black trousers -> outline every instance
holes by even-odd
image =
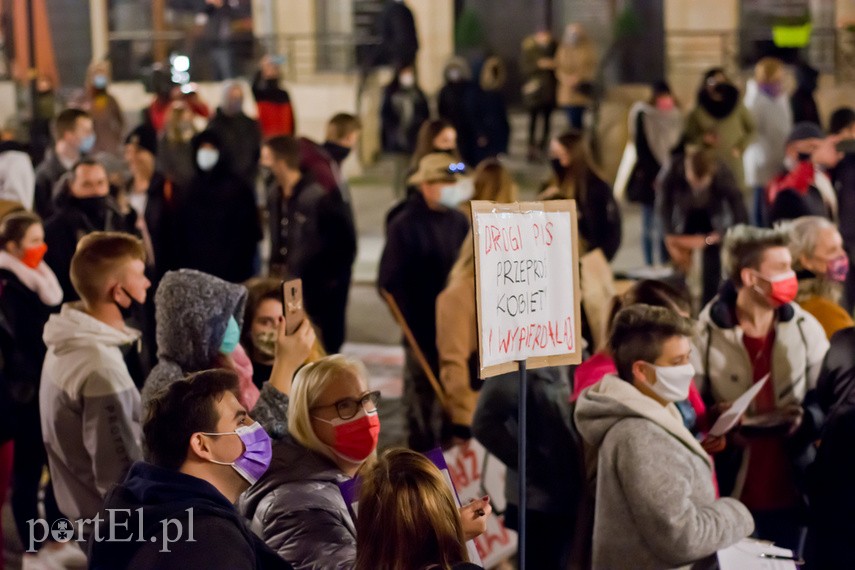
[[[543,105],[529,109],[529,132],[528,141],[529,147],[537,147],[544,151],[549,140],[550,130],[550,121],[552,112],[554,108],[552,105]],[[541,138],[536,142],[537,122],[542,122]]]
[[[526,534],[526,567],[533,569],[561,569],[566,568],[572,548],[572,544],[575,528],[575,518],[564,514],[548,513],[528,509],[526,516],[527,529]],[[517,506],[508,502],[505,513],[505,526],[518,532],[519,526],[519,512]]]

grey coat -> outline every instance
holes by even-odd
[[[584,391],[577,402],[575,416],[578,429],[586,443],[597,451],[596,498],[593,540],[593,567],[599,569],[633,568],[654,570],[687,567],[706,567],[716,552],[737,542],[751,533],[754,525],[746,506],[731,498],[716,499],[712,479],[711,459],[683,424],[678,411],[673,405],[665,407],[638,391],[634,386],[614,376],[606,376],[601,382]]]
[[[158,348],[158,363],[149,374],[142,391],[142,401],[144,406],[160,391],[174,382],[183,380],[187,374],[211,368],[216,361],[230,315],[242,326],[248,291],[244,286],[231,283],[191,268],[167,272],[160,283],[155,298],[156,337]],[[260,422],[272,437],[279,438],[285,433],[284,419],[287,411],[287,397],[266,383],[257,403],[251,412],[254,419]]]
[[[242,514],[251,521],[251,529],[297,570],[318,570],[352,568],[356,559],[356,529],[337,484],[349,479],[330,459],[309,450],[288,435],[274,443],[272,463],[264,476],[241,497],[238,507]]]

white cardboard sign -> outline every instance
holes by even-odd
[[[527,360],[529,368],[577,363],[581,360],[579,305],[579,277],[575,201],[557,201],[507,204],[473,201],[472,207],[476,271],[480,364],[482,378],[516,369],[518,360]]]

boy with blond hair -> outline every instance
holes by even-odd
[[[144,303],[150,282],[145,276],[145,252],[140,240],[128,234],[113,232],[95,232],[81,238],[71,262],[70,279],[82,301],[64,304],[59,314],[52,315],[45,327],[43,338],[48,348],[42,374],[39,398],[42,430],[58,506],[69,519],[91,519],[101,509],[104,497],[113,485],[121,481],[130,465],[141,458],[140,435],[141,400],[123,358],[122,347],[139,342],[140,332],[125,326],[123,313],[137,303]]]

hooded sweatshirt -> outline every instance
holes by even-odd
[[[138,341],[141,333],[132,329],[118,330],[88,315],[78,303],[64,304],[60,313],[52,315],[45,326],[43,338],[48,349],[42,372],[39,397],[42,429],[54,490],[59,508],[69,519],[92,518],[102,507],[103,499],[112,486],[121,481],[132,462],[141,458],[140,439],[140,396],[123,360],[122,347]]]
[[[622,568],[631,560],[635,569],[664,569],[688,567],[709,557],[749,535],[754,527],[752,518],[746,507],[732,498],[716,499],[712,476],[712,461],[700,444],[684,426],[680,415],[674,405],[663,406],[618,377],[609,375],[600,382],[583,392],[576,405],[575,418],[578,430],[587,445],[596,451],[596,498],[593,540],[593,568]]]
[[[151,568],[184,570],[190,568],[223,568],[244,570],[267,569],[289,569],[289,565],[269,549],[248,528],[245,522],[225,496],[207,481],[190,475],[141,462],[132,466],[127,478],[110,493],[105,502],[106,513],[101,513],[102,527],[100,535],[107,536],[112,529],[116,540],[90,542],[89,568],[96,570],[120,570],[128,568]],[[109,527],[110,514],[117,523]]]
[[[147,402],[158,392],[175,381],[183,379],[189,374],[223,365],[222,358],[219,350],[225,335],[230,315],[241,328],[248,292],[244,286],[231,283],[199,271],[188,269],[166,272],[155,296],[155,315],[157,326],[158,363],[147,378],[143,391],[143,399]],[[246,363],[238,355],[245,354],[239,346],[233,355],[237,365],[236,370],[241,377],[240,388],[241,402],[250,410],[258,399],[258,392],[251,380],[251,364],[247,383],[240,365]]]
[[[199,271],[188,269],[166,272],[155,295],[155,316],[157,327],[158,363],[150,373],[142,391],[143,402],[147,402],[161,390],[191,373],[223,365],[219,349],[224,338],[229,316],[233,316],[240,327],[242,323],[248,293],[244,286],[231,283]],[[252,381],[251,365],[240,345],[233,354],[240,378],[240,400],[273,438],[279,438],[285,431],[285,413],[288,401],[287,396],[266,384],[260,394]]]

